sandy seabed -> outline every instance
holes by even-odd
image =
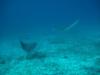
[[[32,56],[29,55],[27,56],[25,51],[21,48],[19,41],[20,40],[1,40],[0,45],[0,75],[100,75],[100,41],[96,41],[87,39],[64,38],[52,37],[47,37],[43,38],[38,41],[36,41],[38,45],[37,46],[35,50],[32,50],[37,52]]]

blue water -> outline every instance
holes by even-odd
[[[59,25],[68,25],[70,24],[77,19],[81,20],[80,21],[81,26],[83,26],[83,24],[87,26],[91,29],[91,25],[94,26],[95,26],[94,24],[98,25],[95,27],[100,26],[97,24],[100,24],[99,20],[100,14],[99,5],[99,1],[97,0],[81,0],[83,1],[77,0],[78,1],[72,0],[54,0],[49,0],[51,1],[43,0],[42,1],[36,0],[38,1],[32,0],[13,0],[7,1],[9,0],[4,0],[0,2],[1,9],[0,20],[1,21],[0,30],[2,33],[0,34],[4,35],[16,33],[16,34],[21,31],[23,32],[26,31],[37,30],[37,27],[41,30],[47,29],[48,25],[50,28],[48,29],[52,28],[51,26],[56,24]],[[35,32],[39,32],[41,31],[37,31]]]
[[[100,65],[94,63],[100,62],[100,11],[100,1],[98,0],[0,0],[0,67],[1,65],[0,71],[0,75],[15,75],[15,70],[16,66],[18,66],[18,74],[17,72],[16,75],[64,75],[80,75],[80,73],[83,75],[100,75]],[[42,57],[40,52],[38,56],[37,50],[38,51],[42,52],[47,55],[47,58],[43,61],[45,61],[41,67],[41,62],[38,64],[41,70],[43,66],[44,65],[51,62],[58,64],[61,66],[66,63],[69,65],[74,64],[67,70],[71,71],[70,70],[72,71],[70,72],[66,72],[66,70],[63,66],[59,71],[59,72],[55,73],[53,73],[57,71],[51,71],[56,67],[52,68],[49,68],[50,72],[46,71],[46,73],[45,74],[43,70],[38,74],[37,72],[40,70],[33,71],[31,70],[29,65],[28,65],[28,69],[24,72],[30,71],[31,73],[30,74],[24,73],[26,74],[19,73],[20,68],[21,69],[23,73],[26,63],[27,64],[35,65],[34,64],[32,64],[36,62],[33,58]],[[27,55],[29,55],[29,59],[30,59],[31,56],[32,55],[27,53],[27,52],[26,45],[24,49],[21,46],[20,41],[35,43],[37,43],[37,47],[35,48],[36,54],[31,60],[29,60],[27,60]],[[66,57],[67,54],[69,58],[66,59],[61,57]],[[79,68],[76,68],[76,74],[74,65],[78,65],[75,67],[79,67]],[[91,65],[87,67],[88,63],[92,64]],[[57,63],[56,60],[61,60]],[[54,54],[51,54],[53,50]],[[52,58],[53,56],[57,58]],[[64,62],[61,64],[62,60]],[[64,66],[69,67],[69,66],[64,65]],[[64,72],[61,71],[64,69]],[[78,66],[83,65],[81,67]],[[84,69],[83,66],[84,65],[85,65]],[[97,67],[93,66],[98,66],[98,69]],[[9,71],[6,70],[9,69]],[[28,48],[30,47],[29,45]],[[75,57],[74,59],[72,58]],[[33,63],[30,62],[32,61]],[[77,63],[80,62],[79,64]],[[85,64],[82,63],[84,62]],[[47,70],[48,66],[46,69]],[[83,69],[78,69],[81,68]],[[94,72],[91,71],[93,70]]]

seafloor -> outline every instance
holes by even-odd
[[[33,38],[33,42],[34,42],[37,44],[33,51],[33,54],[28,53],[26,50],[24,50],[20,44],[20,40],[18,39],[11,38],[7,39],[5,38],[1,39],[0,44],[0,75],[100,75],[100,39],[96,37],[96,39],[83,38],[67,37],[63,36],[65,37],[58,35],[60,36],[44,36],[40,38],[34,39]]]

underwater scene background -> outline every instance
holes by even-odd
[[[0,75],[100,75],[100,20],[100,1],[98,0],[0,0]]]

